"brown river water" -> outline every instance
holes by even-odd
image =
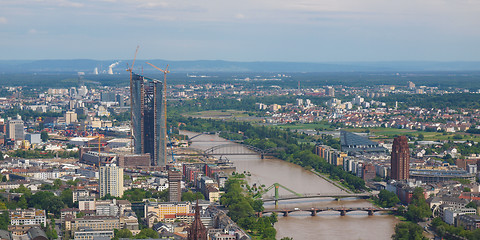
[[[311,239],[340,239],[344,240],[353,239],[391,239],[395,224],[399,221],[390,215],[384,215],[377,213],[373,216],[369,216],[366,212],[361,211],[349,212],[346,216],[342,216],[337,212],[323,212],[311,217],[309,212],[298,212],[290,213],[288,217],[284,217],[281,213],[275,226],[277,233],[277,239],[284,237],[291,237],[296,240]],[[273,158],[263,159],[258,155],[230,155],[226,157],[235,164],[238,173],[245,171],[251,174],[248,178],[250,185],[255,184],[269,186],[277,182],[298,193],[304,194],[313,193],[341,193],[342,190],[323,179],[297,165]],[[280,201],[278,209],[288,208],[335,207],[371,207],[371,203],[365,200],[350,198],[338,201],[331,198],[312,198],[307,199]],[[191,147],[204,150],[214,146],[230,143],[229,141],[214,135],[202,135],[193,139]],[[274,202],[267,202],[264,209],[275,209]],[[292,195],[281,188],[280,195]],[[183,133],[192,136],[197,135],[188,131]],[[271,195],[274,196],[273,189]]]

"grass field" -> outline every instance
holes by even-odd
[[[192,113],[186,114],[187,116],[203,118],[214,118],[221,119],[225,118],[242,117],[247,117],[249,116],[246,111],[228,110],[212,110],[208,111],[205,111]]]
[[[327,124],[317,123],[296,123],[294,124],[289,124],[279,125],[277,126],[281,128],[298,129],[317,129],[319,128],[325,130],[336,130]]]

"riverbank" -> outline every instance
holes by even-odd
[[[325,180],[334,185],[340,189],[348,193],[352,193],[352,191],[342,185],[340,185],[342,184],[331,179],[327,176],[324,174],[320,173],[313,169],[309,170],[316,175],[320,177]]]
[[[340,239],[389,239],[394,232],[394,227],[398,220],[391,215],[378,215],[370,216],[365,212],[352,212],[343,217],[336,212],[327,211],[314,216],[306,212],[298,212],[292,213],[287,217],[279,216],[275,228],[277,232],[277,239],[284,237],[291,237],[295,239],[329,239],[333,240]],[[257,183],[257,187],[263,184],[268,187],[275,183],[279,183],[301,194],[324,193],[344,193],[346,192],[330,181],[327,176],[323,177],[296,164],[275,158],[261,159],[260,155],[229,155],[229,159],[236,167],[238,172],[250,172],[251,176],[247,177],[249,184]],[[371,203],[362,199],[343,199],[339,201],[323,198],[321,199],[304,199],[280,201],[279,207],[287,209],[298,207],[302,209],[331,207],[335,208],[342,207],[350,208],[361,207],[374,207]],[[218,145],[232,143],[214,135],[203,135],[193,139],[191,147],[204,150]],[[275,208],[274,203],[267,203],[264,208],[269,209]],[[281,194],[291,194],[279,188]],[[189,132],[190,137],[198,134]]]

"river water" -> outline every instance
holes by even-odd
[[[277,232],[277,239],[284,237],[291,237],[296,240],[311,239],[340,239],[344,240],[351,239],[390,239],[397,221],[393,216],[377,214],[370,216],[365,212],[349,212],[345,217],[334,211],[320,213],[316,216],[310,216],[310,212],[295,212],[286,217],[279,215],[278,221],[275,225]],[[238,172],[248,172],[252,175],[247,178],[251,186],[253,184],[269,186],[274,183],[278,183],[298,193],[339,193],[343,191],[325,180],[297,165],[273,158],[263,159],[256,155],[247,155],[239,156],[231,155],[226,157],[232,161],[236,167]],[[337,207],[369,207],[373,205],[368,201],[350,198],[338,201],[330,198],[309,199],[280,201],[278,208]],[[191,147],[204,150],[217,145],[226,144],[230,142],[217,136],[211,135],[202,135],[193,139]],[[273,202],[266,202],[265,209],[275,209]],[[290,195],[292,194],[282,189],[279,195]],[[192,136],[197,134],[188,132],[182,133]],[[272,189],[270,196],[274,194]]]

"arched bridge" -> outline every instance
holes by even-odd
[[[274,201],[277,208],[280,200],[304,199],[302,198],[322,198],[324,197],[340,199],[341,198],[347,198],[351,197],[358,198],[369,198],[373,195],[367,192],[361,193],[349,193],[345,192],[339,193],[312,193],[302,194],[298,193],[287,187],[279,183],[273,183],[272,185],[258,192],[254,197],[256,199],[262,199],[263,202],[267,202]],[[279,189],[281,188],[291,193],[291,195],[279,195]],[[274,190],[274,196],[269,196],[263,197],[261,196],[272,190]]]
[[[370,193],[308,193],[306,194],[302,194],[282,195],[262,198],[263,203],[264,202],[269,202],[274,201],[278,202],[280,200],[291,200],[295,199],[312,198],[337,198],[335,199],[343,198],[347,198],[351,197],[356,198],[369,198],[373,195]]]
[[[326,207],[328,208],[308,208],[302,209],[298,208],[284,209],[279,209],[265,210],[261,212],[258,212],[257,215],[261,216],[266,213],[275,213],[279,214],[282,213],[285,217],[289,215],[290,213],[295,212],[310,212],[312,217],[317,215],[317,213],[329,211],[334,211],[339,212],[341,216],[345,216],[348,212],[358,211],[362,211],[367,212],[369,216],[373,216],[375,212],[390,212],[397,211],[397,208],[378,208],[366,207],[350,208],[340,207],[334,208],[330,208]]]
[[[230,144],[224,144],[215,146],[205,150],[205,155],[256,155],[260,154],[262,159],[264,159],[264,155],[265,156],[269,155],[272,156],[276,154],[276,150],[285,149],[283,148],[277,148],[261,149],[250,145],[242,144],[228,143]]]

